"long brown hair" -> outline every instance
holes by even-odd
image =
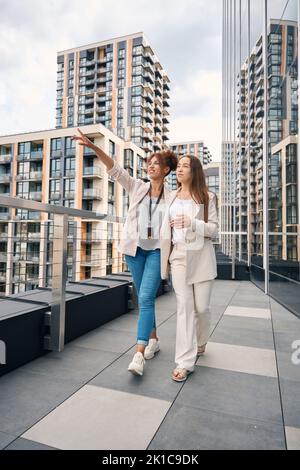
[[[196,203],[204,205],[204,221],[207,222],[208,220],[209,193],[203,168],[199,158],[189,155],[184,155],[179,158],[179,162],[183,158],[190,158],[190,163],[192,179],[190,186],[190,191],[192,196]],[[178,188],[180,188],[182,184],[177,181]]]

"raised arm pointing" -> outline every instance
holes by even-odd
[[[108,155],[99,147],[92,142],[87,136],[83,134],[79,128],[77,128],[78,131],[80,135],[79,136],[75,135],[71,139],[77,141],[79,145],[87,147],[93,150],[98,158],[99,158],[106,167],[108,171],[109,170],[112,169],[114,165],[114,160]]]

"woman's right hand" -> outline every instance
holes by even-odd
[[[93,149],[91,150],[95,150],[97,147],[87,136],[83,134],[81,130],[78,127],[77,130],[81,136],[75,135],[72,136],[72,140],[73,140],[77,141],[79,145],[87,147]]]
[[[78,131],[80,135],[74,135],[71,139],[77,141],[80,146],[84,146],[89,148],[93,150],[98,158],[104,163],[107,169],[108,170],[112,169],[114,165],[114,160],[109,156],[99,147],[95,144],[84,134],[83,134],[79,128],[77,128]]]

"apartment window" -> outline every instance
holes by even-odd
[[[75,141],[70,138],[72,137],[66,137],[65,142],[65,154],[68,155],[75,155],[76,146],[76,142]]]
[[[54,179],[50,181],[50,194],[55,193],[59,193],[60,191],[60,180],[58,179]]]
[[[133,86],[131,90],[132,96],[141,95],[143,94],[143,87],[141,86]]]
[[[139,127],[132,127],[131,131],[132,137],[137,137],[142,136],[142,129]]]
[[[105,112],[105,119],[111,119],[112,117],[112,112],[113,111],[109,110]]]
[[[140,74],[139,76],[133,76],[132,79],[132,84],[135,85],[142,85],[143,83],[143,78]]]
[[[69,171],[75,171],[75,158],[66,158],[65,161],[65,175],[67,175]]]
[[[132,61],[133,65],[142,65],[143,63],[143,57],[141,56],[134,56]]]
[[[124,87],[125,85],[125,79],[123,78],[119,78],[118,81],[118,87]]]
[[[142,105],[143,99],[141,96],[133,96],[131,99],[132,106]]]
[[[64,201],[63,204],[65,207],[74,208],[75,206],[74,200],[70,199],[68,199]]]
[[[28,195],[29,191],[29,183],[28,181],[26,182],[18,182],[17,185],[17,195],[23,195],[21,196]]]
[[[144,51],[144,47],[141,45],[137,46],[134,46],[132,52],[133,55],[142,55]]]
[[[107,61],[109,61],[113,60],[113,52],[107,52],[105,57]]]
[[[19,155],[30,154],[31,148],[31,143],[29,142],[18,143],[18,153]]]
[[[123,109],[124,105],[124,100],[119,98],[118,101],[117,105],[119,109],[120,108]]]
[[[58,99],[57,102],[57,107],[62,107],[63,105],[63,100],[62,99]]]
[[[113,240],[113,224],[111,223],[107,223],[107,239],[109,240]]]
[[[109,156],[112,158],[116,157],[115,156],[115,143],[113,141],[109,140]]]
[[[75,191],[75,179],[71,179],[71,178],[69,179],[65,179],[64,183],[64,187],[65,193],[66,191],[71,192]]]
[[[120,58],[124,58],[125,56],[125,49],[119,49],[118,53],[118,57]]]
[[[287,206],[287,224],[297,224],[297,206],[295,205],[291,205],[293,206]]]
[[[80,86],[79,89],[79,93],[81,94],[85,94],[86,92],[86,87],[84,86]]]
[[[143,73],[143,68],[140,64],[140,66],[134,66],[132,69],[132,75],[142,75]]]
[[[124,166],[134,167],[133,166],[133,160],[134,154],[132,149],[125,149],[124,152]]]
[[[141,125],[142,123],[142,117],[140,116],[135,116],[131,117],[131,124],[134,125]]]
[[[120,69],[125,67],[125,61],[122,57],[122,59],[119,59],[118,64],[118,68]]]
[[[123,98],[124,96],[124,88],[120,87],[118,89],[118,98]]]
[[[57,127],[61,127],[62,125],[62,118],[61,117],[57,117],[56,120],[56,125]]]
[[[52,159],[50,162],[50,177],[55,177],[59,176],[60,170],[60,159]]]
[[[132,107],[132,108],[131,112],[132,116],[142,115],[142,108],[137,106],[136,107]]]
[[[124,139],[125,137],[125,130],[124,128],[120,128],[119,125],[119,124],[118,122],[117,134],[120,138]]]
[[[133,142],[137,145],[142,145],[142,139],[139,137],[132,137],[132,142]]]

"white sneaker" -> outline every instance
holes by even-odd
[[[160,349],[160,344],[158,339],[150,339],[148,344],[145,349],[144,354],[144,358],[148,360],[153,358],[156,352],[157,353]]]
[[[137,352],[134,356],[132,361],[129,365],[128,367],[128,371],[132,372],[134,375],[138,375],[142,376],[145,362],[145,360],[142,353],[141,352]]]

